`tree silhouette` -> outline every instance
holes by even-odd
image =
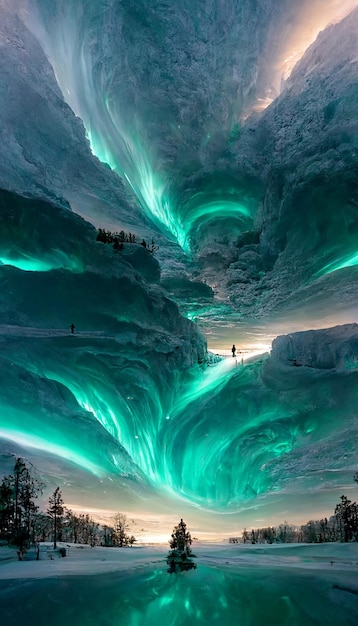
[[[21,551],[25,548],[30,538],[30,534],[33,527],[34,518],[39,506],[35,505],[35,500],[42,492],[42,485],[34,476],[22,458],[17,458],[14,467],[14,473],[4,477],[0,485],[0,537],[8,540],[12,543],[18,546]]]
[[[117,232],[106,231],[105,229],[99,228],[96,239],[98,241],[105,244],[113,244],[115,252],[118,252],[124,248],[124,243],[137,244],[136,235],[130,232],[126,234],[122,229],[119,233]],[[153,237],[149,245],[143,238],[139,244],[152,254],[160,248],[155,244]]]
[[[149,252],[153,254],[158,250],[159,250],[159,246],[157,246],[152,238],[151,242],[150,244],[146,246],[146,248]]]
[[[121,513],[117,513],[114,518],[114,540],[116,545],[120,547],[131,545],[136,541],[135,537],[128,534],[130,527],[127,517]]]
[[[335,516],[337,520],[340,539],[343,542],[351,541],[353,537],[357,538],[358,530],[358,507],[355,501],[353,504],[346,496],[342,495],[340,499],[340,503],[335,507]]]
[[[174,527],[173,532],[171,536],[170,545],[171,549],[177,549],[180,551],[185,551],[188,556],[191,552],[190,546],[192,542],[190,533],[186,529],[186,525],[182,518],[178,525]]]
[[[185,522],[181,519],[178,525],[174,527],[169,544],[171,549],[167,558],[167,562],[169,566],[168,573],[175,573],[186,570],[196,568],[196,564],[192,560],[193,555],[190,547],[192,543],[191,534],[187,530]]]
[[[62,518],[64,511],[64,502],[62,497],[62,493],[58,486],[52,495],[49,499],[49,506],[47,510],[48,517],[52,520],[53,526],[53,536],[54,550],[57,546],[57,540],[58,532],[61,527],[62,523]]]

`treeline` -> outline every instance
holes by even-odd
[[[345,542],[358,541],[358,504],[353,502],[343,495],[335,508],[334,514],[328,519],[312,520],[299,527],[293,525],[289,525],[286,521],[277,527],[267,527],[255,529],[248,531],[245,527],[241,537],[233,537],[229,538],[229,543],[266,543],[270,544],[277,543],[314,543],[337,542]],[[356,474],[353,479],[358,483],[358,474]]]
[[[0,485],[0,542],[16,546],[22,554],[31,544],[35,545],[39,542],[51,541],[56,549],[58,541],[113,547],[132,546],[136,541],[135,537],[130,533],[130,525],[125,515],[120,513],[115,514],[112,525],[100,525],[87,514],[76,514],[65,506],[61,491],[58,486],[48,499],[48,506],[45,512],[40,512],[36,500],[43,494],[44,485],[36,476],[35,468],[27,466],[22,458],[16,459],[13,473],[4,477]]]
[[[111,232],[111,231],[99,228],[96,240],[105,244],[112,244],[115,251],[119,251],[124,249],[124,243],[137,244],[136,236],[131,233],[125,233],[123,230],[119,232]],[[159,249],[152,238],[151,242],[147,243],[143,238],[139,244],[149,252],[153,254],[153,253]]]

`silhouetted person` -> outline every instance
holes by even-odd
[[[232,354],[234,358],[236,355],[236,348],[235,343],[232,347]]]
[[[73,334],[74,334],[75,327],[76,326],[72,323],[70,327],[72,335]]]

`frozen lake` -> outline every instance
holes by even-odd
[[[68,557],[48,560],[44,552],[40,561],[27,561],[5,560],[9,553],[9,549],[1,549],[3,559],[0,566],[0,600],[2,623],[8,626],[41,626],[49,623],[53,626],[149,626],[161,624],[172,626],[201,624],[253,626],[355,626],[358,622],[358,544],[289,545],[267,546],[202,544],[193,546],[198,558],[198,569],[176,575],[168,575],[165,560],[167,550],[166,546],[139,547],[131,549],[93,548],[70,548]]]

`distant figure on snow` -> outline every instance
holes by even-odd
[[[72,334],[74,334],[75,326],[73,323],[70,325],[71,333]]]
[[[236,353],[236,348],[235,343],[232,347],[232,354],[235,359]]]

